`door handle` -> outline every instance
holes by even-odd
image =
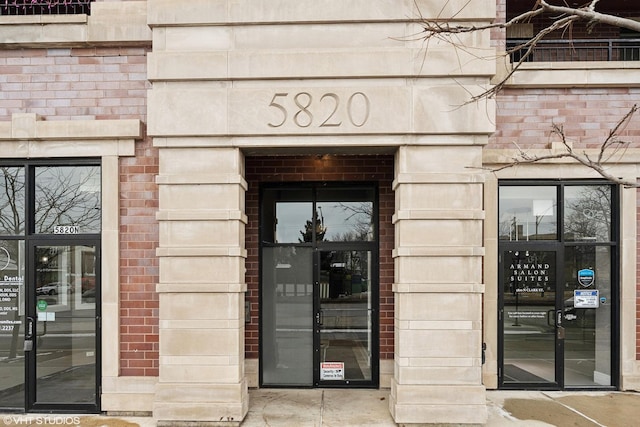
[[[565,338],[565,329],[562,325],[562,319],[563,311],[561,310],[557,310],[556,315],[556,329],[557,339],[560,340],[564,340]]]
[[[24,347],[23,349],[25,352],[33,350],[33,341],[34,333],[35,321],[33,317],[26,317],[26,325],[25,336]]]
[[[323,326],[323,316],[322,311],[318,311],[317,313],[316,311],[316,321],[317,325]]]
[[[33,317],[28,317],[26,318],[27,322],[25,336],[25,340],[29,340],[33,339],[34,333],[34,324],[35,322]]]

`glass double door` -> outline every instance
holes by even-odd
[[[36,240],[5,240],[0,242],[0,408],[31,411],[50,411],[95,412],[99,407],[99,315],[96,304],[99,287],[99,245],[97,240],[90,240],[56,238]]]
[[[377,264],[373,251],[360,249],[315,250],[309,247],[272,247],[263,249],[262,333],[262,385],[270,386],[377,386],[377,346],[374,338],[377,321],[377,311],[374,301],[374,268]]]
[[[519,244],[504,245],[501,251],[499,327],[501,338],[499,376],[501,388],[538,388],[542,389],[589,388],[611,388],[615,386],[615,359],[613,351],[615,340],[615,297],[612,282],[612,259],[611,248],[606,246],[584,245],[565,246],[547,243],[535,245]]]
[[[287,386],[376,387],[378,383],[378,272],[377,190],[372,184],[305,183],[278,185],[262,189],[261,197],[261,266],[260,381],[263,386]]]

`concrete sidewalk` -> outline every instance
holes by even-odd
[[[627,427],[640,425],[640,394],[616,392],[553,392],[531,391],[487,391],[488,426],[516,426],[537,427],[542,426],[603,427]],[[389,412],[389,390],[299,389],[263,389],[250,391],[250,410],[241,427],[288,426],[295,427],[396,426]],[[128,417],[104,415],[96,416],[85,415],[29,414],[25,415],[1,414],[2,426],[18,426],[62,425],[88,427],[151,427],[157,425],[153,417]],[[194,427],[199,423],[191,423]]]

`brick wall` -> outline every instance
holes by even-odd
[[[518,145],[524,148],[545,148],[552,140],[559,141],[551,135],[552,124],[562,125],[567,138],[578,148],[598,148],[611,129],[628,113],[630,109],[640,98],[640,88],[562,88],[558,89],[508,89],[501,92],[497,99],[496,133],[492,136],[488,148],[516,148],[513,142],[517,141]],[[640,121],[636,118],[627,125],[621,136],[637,141],[640,134]]]
[[[246,327],[245,353],[247,358],[259,358],[259,307],[258,303],[259,285],[258,230],[259,186],[261,182],[342,181],[375,181],[379,182],[380,260],[380,359],[392,359],[394,346],[393,325],[394,320],[393,313],[394,306],[392,289],[394,266],[391,254],[394,244],[394,229],[391,219],[395,209],[395,198],[391,185],[393,178],[393,156],[329,156],[323,159],[310,156],[283,156],[281,157],[247,157],[246,162],[246,176],[249,186],[246,196],[246,211],[248,222],[246,230],[247,267],[247,299],[250,304],[250,313],[251,321]]]
[[[60,120],[139,119],[144,122],[146,118],[146,93],[149,85],[146,79],[146,48],[63,48],[59,49],[28,49],[0,50],[0,121],[10,120],[13,113],[37,113],[49,121]],[[159,277],[155,252],[158,242],[158,227],[154,216],[159,203],[155,180],[158,170],[158,156],[149,137],[136,143],[136,156],[120,159],[120,202],[121,244],[120,253],[121,375],[158,376],[158,299],[154,289]]]
[[[50,120],[89,119],[114,119],[143,118],[146,113],[146,91],[148,87],[146,80],[146,48],[66,48],[64,49],[30,49],[0,50],[0,120],[8,120],[12,113],[21,112],[36,113]]]
[[[159,300],[155,288],[159,280],[158,261],[155,251],[158,245],[159,231],[155,215],[158,209],[158,190],[154,180],[158,173],[158,150],[152,147],[150,138],[146,138],[143,143],[137,143],[135,158],[121,158],[120,167],[120,264],[120,330],[121,338],[120,349],[121,357],[120,362],[121,376],[159,376]]]

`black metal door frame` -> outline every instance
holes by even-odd
[[[558,264],[556,275],[558,285],[563,282],[562,272],[565,266],[565,249],[569,247],[592,246],[606,246],[611,248],[611,300],[612,308],[610,324],[611,334],[610,352],[611,362],[611,386],[593,387],[586,387],[585,389],[605,390],[610,389],[615,390],[619,388],[620,376],[620,271],[620,256],[619,195],[620,187],[613,185],[609,181],[597,180],[501,180],[498,186],[556,186],[558,209],[558,239],[554,241],[498,241],[498,248],[498,344],[498,387],[506,389],[537,389],[544,388],[537,384],[530,384],[504,385],[504,327],[503,323],[504,307],[504,282],[503,255],[505,251],[518,249],[527,250],[555,250]],[[564,221],[564,187],[576,185],[611,185],[611,237],[609,242],[565,242],[563,237]],[[558,314],[564,311],[563,293],[556,291],[556,343],[555,347],[557,388],[552,385],[548,388],[565,390],[564,365],[564,342],[562,334],[562,315],[558,326]]]
[[[25,363],[25,408],[27,412],[49,412],[60,413],[64,412],[81,413],[96,413],[100,411],[101,367],[101,306],[100,302],[101,288],[101,246],[99,237],[89,238],[82,236],[57,236],[53,235],[27,239],[26,246],[27,255],[25,273]],[[56,403],[38,402],[36,397],[37,387],[36,357],[39,344],[39,337],[43,337],[43,331],[39,330],[37,318],[37,296],[35,291],[36,275],[36,248],[40,246],[75,246],[82,245],[95,247],[95,266],[96,270],[95,295],[95,329],[94,348],[96,360],[95,373],[95,386],[94,390],[96,398],[94,403]]]
[[[498,372],[499,388],[506,389],[541,389],[558,390],[564,388],[564,336],[562,324],[563,302],[563,293],[558,290],[562,282],[563,266],[563,245],[556,242],[511,242],[500,244],[499,254],[498,289]],[[555,373],[555,383],[550,383],[546,385],[521,383],[515,384],[504,384],[504,315],[504,294],[505,272],[504,265],[507,261],[503,255],[508,251],[543,251],[554,252],[556,265],[555,272],[555,306],[552,318],[552,324],[554,328],[555,343],[554,347]]]
[[[262,275],[264,266],[262,260],[262,247],[276,247],[297,246],[313,248],[313,270],[312,274],[313,292],[313,382],[310,386],[317,387],[354,388],[377,388],[379,384],[379,227],[379,216],[378,187],[377,183],[365,182],[304,182],[300,183],[271,183],[261,185],[259,208],[261,214],[259,235],[263,235],[265,228],[263,213],[263,191],[267,189],[282,188],[293,189],[297,188],[312,189],[313,215],[313,222],[317,221],[315,205],[317,198],[317,188],[351,188],[358,187],[374,190],[375,197],[373,201],[373,218],[376,225],[375,239],[371,242],[317,242],[314,236],[312,243],[288,244],[276,244],[267,242],[263,237],[259,239],[259,272],[260,277],[259,296],[259,309],[260,323],[262,323],[263,304],[262,289]],[[320,350],[321,302],[319,278],[320,274],[320,252],[328,250],[367,250],[371,251],[375,266],[372,281],[376,285],[371,287],[372,297],[372,317],[371,326],[372,330],[371,381],[320,381]],[[259,380],[260,386],[279,387],[271,384],[267,385],[263,384],[263,339],[261,335],[259,345],[259,363],[260,369]],[[262,336],[262,325],[258,328]]]

